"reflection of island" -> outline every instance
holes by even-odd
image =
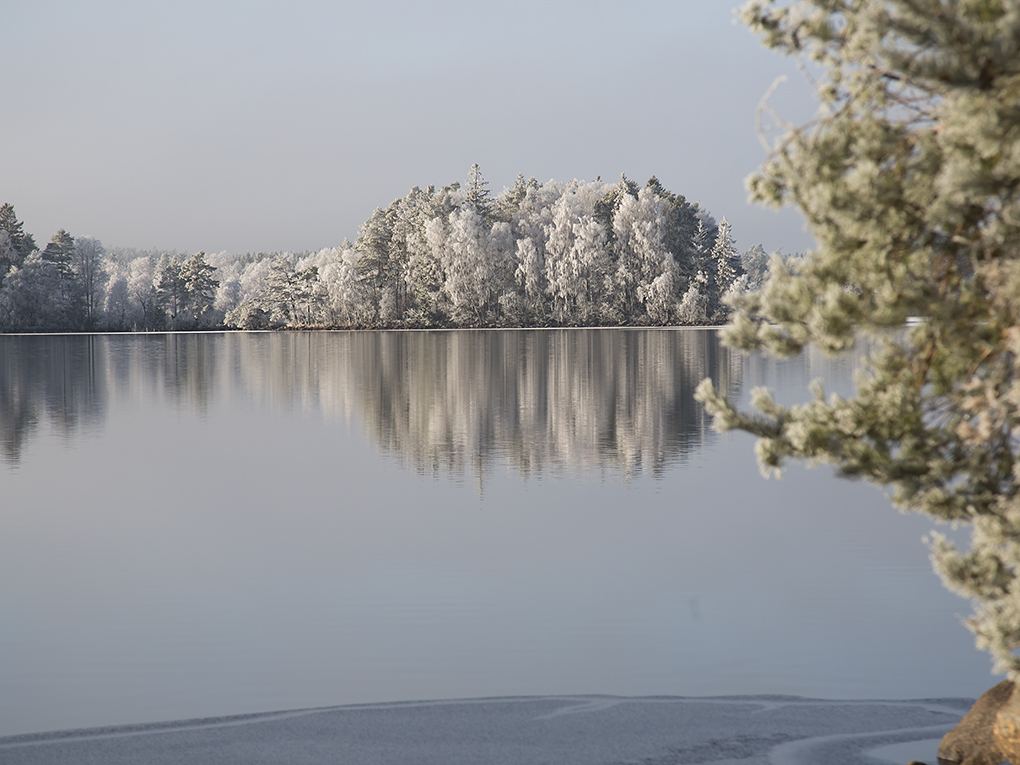
[[[655,471],[699,448],[710,432],[706,416],[693,399],[694,387],[709,374],[726,390],[734,391],[740,380],[740,358],[719,346],[714,331],[584,330],[533,331],[408,333],[352,337],[352,357],[347,379],[359,416],[371,438],[383,449],[419,471],[481,474],[493,462],[510,464],[526,476],[609,468],[629,473],[642,470]]]
[[[69,435],[83,419],[100,425],[107,411],[128,402],[150,406],[184,406],[209,414],[224,402],[242,400],[264,410],[297,410],[358,421],[378,447],[418,471],[479,475],[495,463],[508,464],[525,475],[609,469],[625,472],[654,471],[686,457],[710,436],[709,422],[692,394],[700,379],[710,375],[724,391],[737,394],[744,366],[741,357],[719,346],[714,330],[607,330],[553,330],[151,335],[141,336],[0,337],[0,429],[6,461],[18,462],[26,439],[47,419]]]

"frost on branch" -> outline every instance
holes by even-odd
[[[777,264],[758,291],[732,297],[735,314],[723,336],[730,346],[790,356],[811,344],[836,354],[867,337],[873,345],[854,398],[825,400],[820,391],[805,405],[778,409],[762,397],[755,402],[768,416],[744,416],[704,386],[698,391],[721,427],[744,429],[761,437],[758,453],[763,467],[779,466],[788,457],[833,464],[842,476],[863,478],[889,490],[898,508],[971,527],[970,549],[960,551],[942,537],[932,536],[933,563],[948,588],[972,599],[975,614],[968,622],[981,648],[992,653],[995,669],[1020,680],[1020,661],[1013,653],[1020,641],[1020,472],[1017,459],[1020,434],[1020,55],[1020,0],[845,2],[810,0],[788,4],[757,0],[742,9],[742,18],[771,48],[804,59],[817,78],[820,109],[816,121],[774,135],[769,160],[747,183],[753,197],[765,204],[794,204],[802,211],[817,243],[816,251],[793,271]]]

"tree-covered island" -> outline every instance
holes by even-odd
[[[709,325],[722,323],[728,315],[726,296],[755,288],[765,278],[768,257],[760,244],[739,253],[730,225],[651,178],[643,188],[624,176],[615,184],[581,181],[540,183],[519,175],[513,187],[492,196],[477,165],[472,166],[466,183],[417,188],[376,212],[362,225],[356,242],[306,253],[184,254],[173,251],[106,250],[98,240],[59,230],[41,250],[8,203],[0,209],[0,332],[77,331],[150,331],[222,328],[257,329],[296,327],[373,328]]]

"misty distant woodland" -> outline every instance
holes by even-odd
[[[704,325],[723,323],[729,311],[724,296],[756,288],[766,277],[769,258],[759,244],[740,255],[729,224],[664,188],[653,176],[643,188],[623,175],[618,183],[570,181],[541,183],[519,175],[514,186],[493,197],[476,164],[465,184],[411,189],[408,195],[377,211],[361,226],[357,240],[313,253],[181,254],[174,251],[106,250],[99,240],[58,230],[41,251],[9,203],[0,208],[0,331],[146,331],[226,328],[257,329],[296,327],[369,328]]]

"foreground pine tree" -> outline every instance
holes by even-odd
[[[722,429],[742,429],[758,436],[757,453],[764,472],[780,468],[787,457],[834,464],[843,476],[863,478],[891,490],[897,507],[971,526],[971,549],[962,551],[939,535],[932,538],[935,566],[948,587],[974,601],[970,623],[979,647],[992,653],[995,670],[1020,680],[1020,532],[1020,28],[1020,0],[801,0],[790,5],[758,0],[743,8],[743,20],[762,35],[766,46],[806,59],[818,79],[822,110],[814,123],[784,131],[765,166],[749,182],[753,196],[769,205],[795,204],[804,212],[818,249],[794,275],[777,263],[761,291],[733,299],[736,313],[724,336],[732,346],[792,356],[811,343],[836,353],[850,347],[864,332],[881,338],[853,399],[825,398],[819,389],[811,402],[789,408],[777,405],[765,390],[753,395],[754,414],[739,412],[703,381],[698,393]],[[921,319],[909,332],[902,330],[910,316]]]

